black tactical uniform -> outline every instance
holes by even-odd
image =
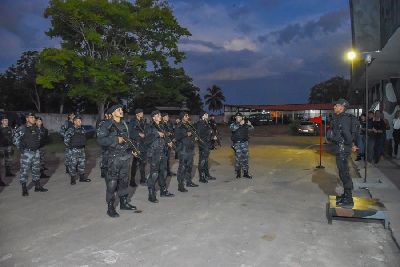
[[[173,139],[173,135],[174,129],[172,122],[168,120],[167,122],[163,120],[162,119],[161,126],[164,131],[168,136],[169,140],[174,141]],[[168,147],[167,154],[167,176],[170,176],[177,175],[171,171],[170,157],[172,149],[171,147]],[[168,115],[167,113],[163,113],[161,114],[163,118]]]
[[[155,184],[158,181],[160,188],[160,196],[174,196],[167,189],[166,179],[167,171],[167,142],[165,137],[160,137],[160,132],[163,133],[163,129],[162,129],[160,124],[157,124],[154,120],[154,116],[161,116],[160,111],[153,111],[151,114],[153,121],[146,127],[145,134],[145,143],[147,148],[147,152],[148,162],[150,166],[149,179],[148,177],[147,183],[149,194],[148,200],[153,203],[157,203]]]
[[[108,147],[106,146],[101,146],[101,159],[100,163],[101,175],[102,178],[106,178],[108,166]],[[104,118],[104,119],[99,120],[96,124],[96,136],[101,126],[109,119]]]
[[[129,126],[131,137],[133,141],[136,145],[140,152],[141,157],[134,157],[132,161],[130,186],[135,187],[137,186],[135,179],[136,174],[137,170],[137,166],[139,165],[140,175],[140,184],[146,184],[145,165],[146,167],[146,153],[145,138],[143,138],[138,134],[145,134],[146,123],[145,123],[144,119],[139,119],[135,118],[130,121]],[[144,111],[140,109],[135,109],[135,115]]]
[[[7,176],[15,176],[11,171],[12,160],[13,150],[13,144],[12,137],[13,139],[13,134],[12,130],[10,126],[3,127],[3,125],[0,125],[0,158],[4,158],[5,174]],[[3,116],[0,120],[7,120],[7,116]]]
[[[113,195],[117,192],[120,199],[120,210],[132,210],[137,208],[128,203],[128,193],[129,169],[132,156],[132,152],[127,142],[119,143],[117,138],[123,136],[129,138],[129,134],[128,125],[121,119],[120,123],[110,119],[103,123],[98,130],[97,135],[97,140],[101,147],[107,147],[109,152],[108,165],[106,180],[106,200],[108,207],[107,214],[111,217],[117,217],[120,215],[115,211],[114,204],[115,199]],[[118,109],[123,107],[120,105],[114,105],[109,110],[111,114]]]
[[[349,172],[348,160],[350,155],[352,151],[352,147],[356,142],[358,137],[359,123],[357,119],[353,115],[343,112],[335,115],[331,123],[331,134],[327,137],[335,144],[334,151],[336,155],[336,164],[339,172],[339,176],[342,182],[344,189],[344,194],[337,197],[337,205],[352,205],[353,203],[352,195],[353,185]],[[350,105],[345,99],[340,99],[335,103],[338,105],[342,105],[346,108]]]
[[[175,131],[175,139],[177,142],[177,148],[179,163],[178,171],[177,175],[178,185],[178,190],[181,192],[187,192],[184,186],[184,182],[186,181],[186,187],[197,187],[198,185],[192,182],[192,178],[191,174],[193,166],[193,162],[195,145],[195,136],[193,133],[193,131],[187,123],[187,122],[182,121],[178,126]],[[180,116],[182,119],[188,113],[181,113]],[[191,133],[191,136],[188,134]]]
[[[209,179],[210,180],[215,180],[215,178],[210,175],[209,170],[209,158],[210,150],[212,143],[213,131],[207,120],[202,119],[197,123],[197,132],[200,138],[198,141],[199,147],[199,161],[198,165],[199,177],[199,181],[203,183],[207,183]],[[205,112],[200,114],[200,118],[202,118]]]

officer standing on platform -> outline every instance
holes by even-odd
[[[128,203],[128,189],[130,165],[132,156],[132,152],[129,145],[126,140],[129,138],[129,130],[128,126],[123,119],[124,113],[121,105],[114,105],[108,110],[112,117],[101,125],[97,133],[97,140],[100,146],[107,148],[109,154],[108,163],[108,171],[106,177],[106,200],[108,208],[107,213],[110,217],[119,217],[119,215],[116,211],[114,206],[115,198],[115,193],[117,192],[120,199],[120,210],[136,210],[136,207]]]
[[[42,139],[41,137],[39,152],[40,150],[40,174],[41,172],[40,178],[48,178],[51,176],[49,176],[44,173],[47,169],[45,166],[45,154],[44,147],[47,141],[48,135],[48,129],[44,127],[42,118],[38,116],[36,118],[36,124],[38,127],[42,135]]]
[[[198,187],[198,185],[192,182],[192,178],[191,174],[193,166],[193,162],[195,145],[195,137],[193,133],[193,129],[188,125],[189,121],[189,114],[186,112],[181,112],[180,117],[181,121],[175,131],[175,138],[177,142],[179,164],[177,176],[178,184],[178,191],[183,192],[187,192],[187,189],[185,188],[184,183],[186,180],[186,187]]]
[[[140,184],[145,185],[147,181],[145,173],[146,159],[145,133],[146,124],[144,120],[144,114],[142,109],[135,109],[135,118],[132,119],[129,124],[129,131],[131,135],[132,140],[133,140],[140,151],[141,157],[133,157],[132,162],[131,171],[130,186],[135,187],[137,186],[135,178],[136,178],[137,167],[139,166],[140,176]]]
[[[156,110],[151,113],[152,121],[146,128],[145,134],[146,140],[145,139],[147,150],[148,148],[147,154],[150,167],[149,177],[147,181],[147,184],[149,192],[148,200],[154,203],[158,203],[156,195],[155,183],[158,181],[160,188],[160,197],[172,197],[175,195],[168,191],[166,182],[167,166],[167,146],[172,146],[172,144],[167,142],[164,131],[161,127],[161,116],[160,111]]]
[[[69,160],[68,170],[71,177],[70,185],[75,185],[77,177],[79,176],[79,182],[90,182],[91,180],[85,177],[85,164],[86,159],[85,152],[86,140],[85,131],[82,126],[82,117],[78,115],[73,118],[73,126],[68,128],[65,133],[64,142],[67,148],[66,156],[68,156]]]
[[[344,194],[336,198],[336,204],[341,206],[354,205],[352,196],[353,184],[349,171],[348,161],[350,154],[358,149],[356,146],[356,142],[359,132],[359,122],[354,116],[345,112],[349,106],[349,102],[344,99],[340,99],[335,102],[334,109],[335,114],[331,123],[331,136],[328,136],[331,141],[335,144],[336,164],[339,172],[339,176],[342,182],[344,189]]]
[[[13,141],[17,148],[21,151],[20,166],[20,181],[22,188],[22,196],[28,196],[27,183],[28,177],[28,173],[31,169],[32,175],[32,179],[35,184],[35,192],[44,192],[49,191],[40,185],[40,153],[39,149],[40,147],[41,133],[39,129],[35,123],[35,113],[26,113],[26,124],[19,127],[16,131]]]
[[[172,122],[169,119],[169,114],[165,112],[164,112],[161,114],[162,118],[162,122],[161,122],[163,130],[164,130],[170,140],[174,141],[173,138],[173,133],[174,131]],[[167,154],[167,176],[171,177],[172,176],[176,175],[176,173],[173,173],[171,170],[170,157],[172,149],[171,147],[168,147]]]
[[[249,135],[249,131],[254,129],[250,121],[246,121],[241,113],[236,113],[236,121],[229,126],[232,132],[231,140],[233,141],[233,147],[235,151],[235,164],[236,178],[241,178],[241,172],[243,169],[243,177],[245,178],[252,179],[252,177],[249,173],[249,165],[248,160],[249,154],[248,147]]]
[[[11,177],[15,176],[11,171],[12,160],[13,150],[13,132],[10,126],[9,127],[9,122],[7,116],[3,115],[1,119],[0,134],[0,158],[4,158],[5,174],[7,176]]]
[[[208,113],[204,111],[200,113],[200,119],[197,124],[197,132],[200,138],[198,141],[199,149],[199,161],[198,165],[199,177],[199,182],[208,183],[208,180],[214,180],[217,179],[209,174],[209,161],[210,147],[212,146],[212,142],[217,138],[213,135],[213,131],[208,121]]]

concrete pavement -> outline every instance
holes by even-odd
[[[79,183],[75,186],[70,186],[61,163],[45,186],[50,190],[46,193],[36,193],[30,190],[30,197],[22,198],[17,178],[0,193],[0,266],[204,266],[372,266],[400,266],[400,254],[389,232],[379,223],[367,223],[347,221],[334,221],[332,225],[328,225],[325,215],[326,196],[337,191],[337,176],[333,155],[327,155],[323,160],[324,170],[315,170],[319,157],[313,146],[315,139],[306,137],[275,136],[271,137],[254,137],[251,142],[251,171],[255,179],[234,179],[233,165],[234,157],[227,141],[222,148],[211,152],[211,173],[217,177],[216,181],[205,184],[186,193],[177,192],[176,176],[171,179],[170,190],[177,195],[173,198],[159,198],[160,203],[154,204],[147,201],[147,189],[139,186],[133,194],[132,202],[144,212],[138,214],[117,209],[121,216],[117,219],[109,218],[106,214],[104,182],[99,176],[98,161],[94,161],[95,153],[91,154],[93,166],[90,176],[92,183]],[[56,153],[53,157],[62,163],[62,155]],[[177,167],[176,161],[172,167],[175,172]],[[194,182],[198,181],[196,172]]]

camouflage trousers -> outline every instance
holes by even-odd
[[[235,151],[235,170],[238,171],[242,170],[244,171],[248,171],[249,167],[248,159],[249,155],[248,145],[248,141],[244,142],[237,142],[233,144],[233,147]]]
[[[66,147],[64,151],[64,157],[65,155],[64,162],[65,166],[68,167],[69,165],[68,148]]]
[[[107,149],[107,148],[102,147],[101,152],[101,158],[100,167],[102,176],[104,179],[107,174],[108,166],[108,161],[109,153]]]
[[[32,180],[35,181],[39,181],[40,177],[40,154],[39,150],[28,150],[26,149],[21,152],[20,165],[20,183],[27,183],[29,170],[31,170],[32,174]]]
[[[192,171],[193,165],[194,151],[180,151],[178,157],[179,161],[179,165],[178,169],[177,178],[179,184],[183,184],[185,180],[187,182],[192,182]]]
[[[73,177],[75,177],[79,175],[84,175],[85,171],[85,160],[86,162],[85,149],[83,148],[68,148],[67,150],[66,157],[68,157],[68,168],[69,174]]]
[[[13,147],[12,146],[9,146],[5,147],[0,147],[0,157],[2,161],[4,157],[4,165],[6,168],[10,168],[12,164],[13,149]]]
[[[120,197],[128,195],[128,185],[130,177],[130,169],[132,158],[132,154],[123,154],[121,155],[117,154],[109,153],[108,162],[108,166],[107,170],[108,170],[106,178],[106,202],[110,202],[110,201],[114,200],[114,195],[117,191],[118,196]]]
[[[147,182],[148,189],[149,188],[154,188],[157,181],[160,187],[165,187],[166,185],[167,169],[167,155],[166,151],[150,151],[148,154],[148,161],[150,169],[149,172],[149,176]]]
[[[40,169],[43,170],[45,169],[45,152],[43,148],[41,148],[39,149],[40,155]]]
[[[200,147],[199,145],[199,158],[198,169],[200,177],[201,179],[201,175],[209,176],[209,161],[210,149],[207,147]]]

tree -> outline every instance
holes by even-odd
[[[69,96],[82,96],[97,104],[99,115],[103,115],[105,102],[114,101],[140,90],[139,86],[149,77],[151,73],[167,66],[172,62],[176,64],[182,61],[184,54],[178,50],[177,43],[182,36],[190,36],[190,32],[179,25],[174,16],[171,9],[165,1],[151,0],[138,0],[133,3],[128,1],[86,0],[50,0],[49,5],[45,12],[45,18],[51,18],[51,27],[46,34],[51,37],[58,37],[62,40],[60,49],[50,48],[46,49],[41,53],[39,70],[41,74],[37,79],[38,83],[47,88],[52,88],[61,83],[67,84]]]
[[[225,98],[221,89],[217,85],[213,85],[211,88],[207,88],[207,92],[209,92],[204,96],[205,102],[208,106],[209,110],[216,111],[221,110],[223,107],[223,103],[225,100]]]
[[[350,86],[350,82],[342,77],[337,76],[328,80],[313,86],[310,91],[309,99],[309,103],[331,103],[335,100],[342,98],[346,98]]]

